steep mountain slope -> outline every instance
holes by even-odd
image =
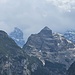
[[[19,46],[17,46],[17,44],[7,35],[8,34],[3,31],[0,31],[0,75],[22,75],[23,71],[22,73],[23,69],[22,67],[24,66],[22,61],[25,60],[26,60],[26,58],[24,54],[23,53],[23,52]]]
[[[52,63],[46,60],[45,62],[46,62],[44,66],[42,61],[41,61],[36,57],[27,55],[22,49],[18,46],[17,45],[14,41],[15,40],[13,40],[8,36],[6,32],[0,30],[0,75],[57,75],[55,74],[59,75],[62,74],[60,75],[65,75],[66,71],[65,73],[66,70],[65,65],[61,64],[57,63],[59,64],[55,63]],[[59,69],[62,68],[61,70]],[[61,71],[62,69],[62,73]]]
[[[25,43],[24,39],[23,38],[23,33],[19,28],[15,27],[13,32],[12,32],[8,35],[16,42],[18,46],[23,47],[23,46]]]
[[[75,59],[75,45],[70,41],[66,39],[65,38],[64,36],[58,33],[52,33],[52,30],[47,27],[45,27],[45,28],[41,30],[38,34],[33,34],[29,37],[27,42],[26,43],[23,47],[24,50],[31,56],[37,56],[43,63],[44,65],[45,63],[44,59],[45,60],[47,60],[53,63],[61,63],[67,66],[65,67],[68,68],[72,63]]]
[[[7,34],[8,33],[3,32],[5,31],[0,31],[0,53],[4,53],[5,55],[9,54],[13,53],[12,54],[16,53],[16,54],[20,52],[21,52],[21,48],[18,46],[17,45]]]

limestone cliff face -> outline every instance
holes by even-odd
[[[44,60],[41,59],[41,60],[38,58],[34,56],[30,56],[29,54],[26,54],[25,50],[21,49],[14,41],[15,40],[13,40],[8,36],[6,32],[2,31],[0,31],[0,75],[52,75],[50,74],[55,75],[57,74],[58,75],[62,74],[61,75],[65,74],[64,75],[65,75],[66,72],[64,74],[64,71],[67,71],[66,70],[65,65],[58,63],[50,63],[50,61]],[[60,67],[61,65],[62,71],[61,73]],[[58,65],[60,66],[55,66]]]
[[[0,75],[22,75],[24,70],[24,65],[27,63],[23,61],[27,61],[27,60],[23,52],[19,46],[17,46],[17,44],[13,41],[15,40],[13,40],[8,36],[6,32],[2,31],[0,31]]]
[[[38,57],[41,61],[43,60],[47,60],[51,62],[56,62],[61,63],[65,65],[66,65],[67,70],[69,67],[75,59],[74,56],[75,58],[74,54],[75,56],[75,45],[70,41],[65,38],[62,34],[56,33],[52,33],[52,30],[47,27],[43,28],[38,34],[33,34],[29,37],[27,42],[26,43],[23,47],[23,48],[30,56],[34,56]]]
[[[74,44],[68,40],[64,38],[64,36],[58,33],[52,33],[52,29],[51,31],[48,27],[45,27],[45,28],[41,30],[38,34],[33,34],[29,37],[27,43],[22,47],[25,49],[30,50],[32,48],[35,48],[42,51],[48,51],[53,52],[54,50],[54,52],[58,51],[56,52],[63,50],[71,48],[74,48]],[[26,49],[29,48],[30,48],[30,49]]]
[[[52,33],[52,30],[47,27],[43,28],[38,34],[32,34],[28,39],[26,43],[23,47],[24,48],[21,48],[16,44],[14,40],[10,38],[6,32],[2,31],[0,31],[0,75],[66,75],[67,70],[70,66],[75,60],[75,47],[74,43],[73,43],[65,38],[64,36],[58,33]]]

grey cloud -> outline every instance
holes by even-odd
[[[74,13],[75,11],[69,12],[65,12],[59,11],[57,7],[56,7],[50,3],[49,3],[45,0],[10,0],[5,4],[0,5],[0,25],[0,29],[2,29],[9,33],[13,30],[13,28],[17,26],[18,27],[22,29],[23,30],[25,39],[27,39],[28,36],[33,33],[38,33],[44,26],[48,26],[49,27],[55,32],[62,32],[73,27],[74,29],[74,23],[75,25],[74,21],[75,15]],[[2,26],[1,24],[2,22],[3,24]]]

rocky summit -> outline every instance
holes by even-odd
[[[47,60],[53,63],[60,63],[65,65],[67,66],[65,66],[67,70],[71,64],[72,64],[75,59],[75,45],[70,41],[65,38],[62,34],[56,33],[52,33],[52,30],[47,27],[45,27],[37,34],[33,34],[29,37],[27,42],[26,43],[23,47],[24,50],[31,56],[35,56],[39,58],[43,63],[44,64],[45,64],[45,60]]]
[[[35,34],[31,34],[31,35],[28,39],[26,43],[27,44],[24,44],[23,48],[20,48],[10,36],[5,32],[1,30],[0,31],[0,75],[74,75],[75,73],[72,71],[74,71],[75,61],[74,63],[75,59],[75,44],[68,40],[61,34],[57,33],[53,33],[51,29],[46,26],[46,27],[43,28],[39,33]],[[19,38],[20,40],[23,36],[23,33],[20,38]],[[14,36],[18,36],[16,33]],[[17,32],[16,30],[15,32]]]
[[[43,28],[38,34],[39,36],[48,38],[52,37],[52,31],[53,30],[49,29],[47,26]]]
[[[14,41],[15,40],[13,40],[8,36],[6,32],[2,31],[0,31],[0,75],[31,75],[30,69],[32,65],[35,66],[36,66],[36,63],[38,67],[39,64],[39,62],[41,66],[41,61],[38,61],[40,60],[34,57],[30,57],[25,53],[24,53],[22,49],[18,46],[17,45]],[[33,70],[35,70],[35,67],[32,67]],[[37,64],[36,62],[37,60]]]
[[[0,31],[0,75],[52,75],[50,74],[54,75],[58,74],[59,75],[59,74],[63,75],[64,74],[65,75],[64,71],[66,71],[65,66],[66,65],[55,63],[53,63],[46,60],[45,62],[46,62],[44,66],[43,63],[43,62],[38,59],[39,58],[32,56],[28,56],[30,55],[26,54],[26,52],[17,45],[14,40],[10,38],[6,32],[2,31]],[[59,69],[62,68],[61,70]],[[62,69],[62,73],[61,71]]]

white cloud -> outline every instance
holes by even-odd
[[[46,0],[56,6],[60,9],[71,12],[72,9],[75,9],[75,0]]]
[[[0,4],[3,4],[8,2],[8,0],[0,0]]]

